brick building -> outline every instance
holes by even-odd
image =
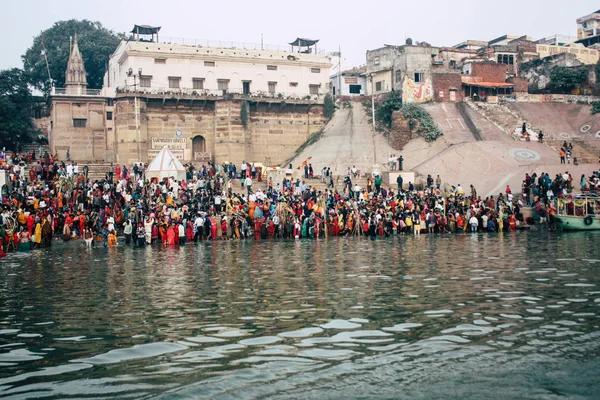
[[[436,69],[432,71],[432,77],[434,100],[436,102],[460,102],[463,100],[463,96],[461,74],[459,70],[447,69]]]

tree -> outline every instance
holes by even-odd
[[[388,128],[391,128],[392,124],[392,120],[393,112],[401,109],[402,105],[402,99],[401,95],[398,91],[392,90],[382,102],[376,108],[376,118],[378,122]]]
[[[51,76],[55,87],[64,87],[66,70],[70,51],[70,37],[78,34],[78,45],[83,57],[89,87],[98,89],[102,87],[105,69],[110,56],[118,46],[120,39],[114,32],[107,29],[99,22],[72,19],[67,21],[59,21],[34,38],[32,46],[28,49],[22,57],[25,72],[29,75],[29,83],[34,87],[46,93],[50,91],[50,84],[43,49],[45,47]]]
[[[326,94],[324,98],[324,114],[327,119],[330,120],[333,116],[335,112],[335,106],[333,98],[330,94]]]
[[[31,141],[32,136],[39,133],[35,127],[32,119],[31,110],[33,99],[28,86],[28,77],[21,69],[13,68],[14,69],[0,71],[0,142],[5,148],[19,151],[22,145]]]
[[[579,85],[588,79],[588,74],[586,68],[571,68],[555,66],[551,71],[550,76],[550,80],[553,86],[558,90],[564,92],[568,92],[579,87]]]

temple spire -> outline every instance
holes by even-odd
[[[65,85],[69,92],[75,92],[82,93],[87,87],[87,79],[82,56],[79,50],[78,43],[78,37],[75,33],[73,44],[71,49],[66,72]]]

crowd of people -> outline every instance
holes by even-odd
[[[572,185],[572,177],[567,173],[552,179],[546,174],[526,176],[523,185],[523,199],[514,197],[510,188],[496,196],[481,198],[472,184],[466,191],[461,185],[442,188],[439,176],[434,180],[430,175],[423,190],[416,190],[414,184],[398,181],[395,188],[384,186],[380,176],[370,176],[365,189],[351,183],[355,173],[350,167],[342,187],[318,190],[300,179],[286,178],[275,186],[270,178],[264,190],[256,189],[251,180],[257,177],[257,169],[250,163],[217,165],[209,164],[197,168],[190,164],[186,164],[186,179],[178,180],[170,178],[160,181],[146,179],[143,166],[117,166],[101,180],[88,180],[87,167],[80,168],[74,163],[55,160],[47,154],[37,161],[29,160],[27,166],[16,156],[8,166],[9,182],[2,190],[2,214],[0,218],[1,249],[27,250],[37,247],[51,247],[53,239],[60,238],[66,241],[79,238],[89,245],[113,246],[122,241],[126,245],[181,245],[211,240],[293,238],[310,238],[351,235],[375,238],[402,234],[509,231],[528,225],[520,211],[524,205],[533,205],[542,217],[551,199],[565,194]],[[581,187],[598,188],[598,173],[588,178],[582,177]],[[330,170],[323,170],[329,177],[333,187],[333,176]]]

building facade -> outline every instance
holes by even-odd
[[[386,93],[392,90],[393,86],[393,75],[394,61],[398,53],[398,46],[385,45],[384,47],[372,50],[368,50],[366,54],[366,76],[368,80],[366,94],[369,95]]]
[[[81,56],[75,39],[69,61],[65,88],[53,88],[51,100],[51,126],[49,137],[51,149],[64,159],[68,150],[72,160],[109,162],[129,164],[139,161],[149,162],[165,144],[180,160],[196,162],[259,162],[269,165],[282,164],[314,132],[322,128],[326,122],[323,112],[323,96],[328,92],[330,63],[329,58],[307,48],[297,51],[270,51],[176,45],[141,40],[137,35],[138,41],[123,41],[111,57],[102,90],[88,90]]]
[[[199,46],[138,41],[122,41],[110,59],[104,82],[105,95],[114,96],[118,92],[133,90],[151,93],[192,93],[217,95],[234,94],[279,97],[288,97],[323,96],[328,92],[328,88],[331,60],[328,56],[309,53],[295,53],[282,51],[221,48],[211,48]]]
[[[330,78],[330,84],[333,96],[359,96],[367,94],[367,81],[365,72],[366,68],[364,67],[343,71],[340,73],[333,74]]]

